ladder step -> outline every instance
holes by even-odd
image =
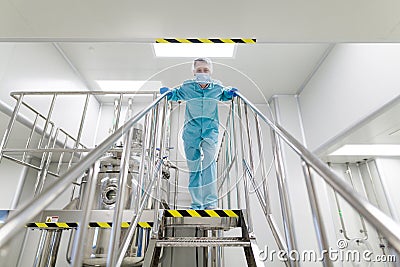
[[[243,238],[233,237],[229,238],[229,237],[222,238],[202,237],[170,237],[161,240],[157,240],[156,245],[158,247],[214,247],[218,246],[241,247],[249,247],[251,242]]]

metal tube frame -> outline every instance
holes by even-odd
[[[124,146],[123,152],[121,157],[121,161],[119,173],[119,177],[118,192],[115,206],[114,211],[113,221],[109,243],[108,252],[107,262],[107,266],[116,266],[117,256],[116,254],[119,246],[121,230],[122,214],[124,208],[125,192],[129,170],[129,162],[131,151],[131,142],[133,135],[133,130],[131,127],[125,135]]]
[[[243,178],[245,194],[246,215],[246,219],[248,231],[249,235],[253,235],[253,228],[251,214],[249,190],[250,189],[249,185],[248,180],[245,163],[245,153],[244,144],[245,143],[241,142],[241,151],[243,167]],[[242,115],[240,99],[237,99],[238,115],[239,120],[241,123],[242,119]],[[239,127],[239,129],[241,140],[244,140],[243,130],[242,128],[244,127]]]
[[[232,115],[231,119],[232,125],[231,129],[232,129],[231,135],[233,136],[233,144],[231,147],[231,150],[233,145],[234,153],[236,159],[233,160],[235,165],[236,181],[236,188],[237,204],[237,208],[240,209],[241,209],[242,205],[241,197],[241,193],[239,187],[239,164],[237,159],[238,157],[237,142],[235,118],[235,102],[232,100],[231,104],[232,108]]]
[[[296,250],[297,247],[293,221],[291,208],[286,181],[286,176],[285,169],[283,161],[283,156],[282,152],[281,143],[279,137],[276,133],[271,130],[271,135],[273,154],[275,165],[275,169],[279,195],[281,208],[282,219],[285,233],[286,242],[289,251]],[[290,260],[290,266],[298,266],[298,262]],[[275,102],[276,116],[278,116],[277,107]],[[260,114],[258,115],[262,118]]]
[[[258,198],[261,207],[269,225],[276,243],[279,249],[283,251],[288,251],[288,249],[283,236],[280,231],[271,213],[268,212],[268,207],[265,203],[259,188],[256,184],[253,175],[250,170],[248,165],[247,162],[244,162],[245,167],[247,172],[250,177],[250,181],[255,189],[256,195]],[[285,261],[286,266],[290,267],[290,265],[289,261]]]
[[[163,163],[163,159],[159,159],[155,167],[155,171],[153,177],[148,185],[145,190],[144,193],[145,194],[141,202],[139,207],[138,212],[132,219],[131,223],[128,229],[124,239],[118,251],[118,258],[116,264],[116,266],[121,266],[124,256],[128,248],[135,231],[137,225],[141,216],[141,215],[147,204],[148,199],[150,195],[150,191],[154,184],[158,176],[161,169],[161,167]]]
[[[257,113],[262,120],[283,140],[311,167],[335,190],[355,209],[384,236],[396,251],[400,251],[400,225],[382,211],[373,205],[362,195],[354,191],[348,183],[344,181],[335,173],[321,160],[314,155],[289,133],[279,125],[273,123],[260,111],[239,92],[236,95],[251,107],[253,111]]]
[[[10,215],[8,220],[0,229],[0,247],[4,246],[15,234],[19,233],[21,226],[31,219],[46,207],[64,191],[76,177],[80,175],[87,169],[111,147],[114,143],[118,139],[148,112],[154,108],[154,106],[164,99],[167,93],[165,93],[160,96],[148,106],[129,120],[114,133],[107,138],[99,145],[78,162],[75,166],[70,168],[63,176],[58,179],[58,181],[50,186],[32,201],[24,205],[21,209]]]
[[[302,166],[309,198],[309,200],[313,217],[314,227],[315,227],[316,235],[320,252],[325,251],[329,251],[329,247],[328,240],[325,229],[323,219],[321,214],[321,210],[318,204],[317,195],[314,182],[308,164],[302,161]],[[332,267],[333,263],[329,257],[324,257],[322,262],[323,266],[328,267]]]
[[[76,233],[73,245],[72,254],[72,267],[78,267],[82,266],[83,254],[83,248],[85,241],[86,235],[88,231],[88,227],[87,227],[92,206],[94,198],[94,196],[98,175],[100,168],[100,162],[96,161],[89,171],[88,176],[88,184],[85,186],[88,186],[88,194],[84,195],[82,211],[82,217],[78,225],[79,226]]]
[[[15,107],[14,108],[12,115],[11,115],[9,123],[5,131],[4,135],[0,144],[0,163],[3,156],[3,152],[4,148],[6,148],[10,134],[12,130],[16,119],[20,108],[23,101],[24,94],[20,94]]]
[[[159,222],[159,211],[161,200],[161,190],[162,172],[158,172],[155,194],[154,219],[153,223],[152,232],[152,236],[156,236],[158,234]],[[165,148],[164,143],[164,131],[166,124],[165,115],[166,117],[167,107],[167,99],[165,99],[162,108],[163,111],[160,117],[161,119],[161,125],[159,141],[159,160],[164,159],[164,152]]]

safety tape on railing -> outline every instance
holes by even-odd
[[[47,223],[43,222],[32,222],[34,223],[30,223],[26,224],[26,227],[31,228],[63,228],[61,229],[77,228],[79,223],[73,222],[74,223],[66,222]],[[112,228],[112,222],[90,222],[88,227],[95,228]],[[139,221],[138,226],[142,228],[150,228],[153,226],[153,222],[140,222]],[[121,224],[121,228],[127,228],[130,226],[130,222],[122,222]]]
[[[241,210],[165,210],[165,217],[239,217],[240,211]]]
[[[191,38],[187,39],[171,38],[158,38],[160,39],[156,39],[156,43],[235,43],[250,44],[254,44],[256,43],[256,39],[236,38],[230,38],[226,39],[222,38],[210,38],[212,39],[204,38]]]
[[[26,227],[31,228],[61,228],[65,229],[72,228],[76,228],[78,227],[78,223],[74,222],[52,222],[54,223],[46,222],[34,222],[26,224]]]

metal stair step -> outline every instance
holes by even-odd
[[[212,237],[169,237],[161,240],[157,240],[156,245],[158,247],[214,247],[218,246],[237,247],[248,247],[251,245],[249,240],[243,238],[237,237],[214,238]]]

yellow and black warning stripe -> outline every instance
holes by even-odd
[[[66,222],[48,223],[40,222],[34,222],[26,224],[26,227],[31,228],[63,228],[61,229],[77,228],[79,223],[73,222],[74,223]],[[112,222],[90,222],[88,227],[107,228],[111,228],[112,226]],[[140,222],[139,221],[138,226],[142,228],[150,228],[153,226],[153,222]],[[122,222],[121,224],[121,228],[127,228],[130,226],[130,222]]]
[[[112,228],[112,222],[90,222],[89,225],[89,227],[108,228]],[[150,228],[153,226],[153,222],[139,222],[138,225],[139,227],[144,228]],[[122,222],[121,224],[121,228],[127,228],[129,227],[131,223],[129,222]]]
[[[156,43],[233,43],[250,44],[254,44],[256,43],[256,39],[236,38],[227,38],[229,39],[223,38],[210,38],[212,39],[204,38],[191,38],[187,39],[173,38],[158,38],[160,39],[156,39]]]
[[[241,210],[165,210],[165,217],[239,217],[240,211]]]
[[[74,222],[70,223],[71,222],[58,222],[54,223],[44,222],[32,222],[34,223],[30,223],[26,224],[26,227],[31,228],[64,228],[62,229],[76,228],[78,227],[78,223]]]

